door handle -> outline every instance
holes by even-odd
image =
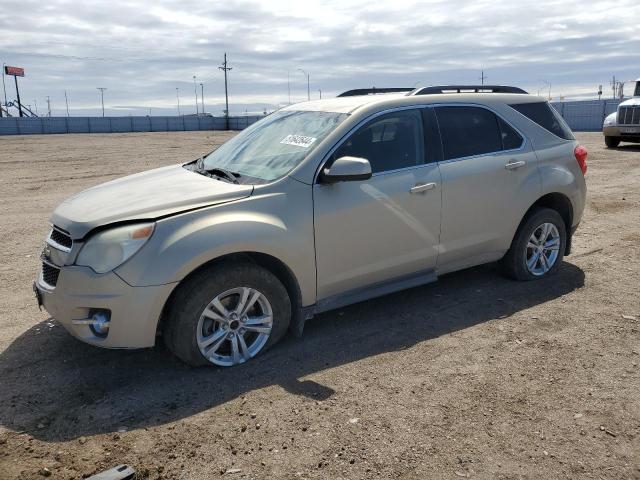
[[[415,185],[415,186],[410,189],[410,193],[413,194],[419,193],[434,189],[435,188],[437,184],[433,182],[430,183],[418,184]]]
[[[512,170],[517,169],[525,165],[527,163],[526,162],[522,160],[520,161],[511,161],[505,165],[505,168],[509,170]]]

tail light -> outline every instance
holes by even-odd
[[[586,159],[587,161],[588,151],[583,145],[579,145],[574,148],[574,153],[576,160],[579,165],[583,175],[587,173],[587,166]]]

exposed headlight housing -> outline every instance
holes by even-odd
[[[114,228],[99,232],[91,237],[82,248],[76,260],[76,265],[87,266],[91,268],[97,273],[106,273],[118,267],[139,251],[152,235],[155,227],[155,223],[138,223]]]

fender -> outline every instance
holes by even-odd
[[[302,307],[316,302],[316,280],[312,196],[311,187],[289,178],[287,188],[280,187],[277,193],[265,188],[244,199],[166,218],[158,221],[153,236],[143,248],[127,262],[116,269],[116,273],[126,282],[134,286],[147,286],[178,282],[202,265],[225,255],[250,252],[266,254],[276,258],[285,264],[294,275],[300,288]]]

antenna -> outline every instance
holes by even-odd
[[[226,51],[224,55],[224,60],[222,65],[217,68],[224,71],[225,83],[225,127],[227,131],[229,128],[229,116],[228,95],[228,91],[227,72],[233,69],[232,67],[228,67],[227,60],[227,56]]]

